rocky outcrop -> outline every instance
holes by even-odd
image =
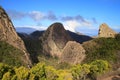
[[[72,64],[77,64],[82,62],[85,57],[85,49],[78,43],[74,41],[69,41],[66,45],[63,50],[63,52],[61,56],[61,60],[62,62],[66,62]]]
[[[83,47],[82,47],[80,43],[78,43],[75,41],[73,41],[73,40],[64,28],[62,24],[60,23],[55,23],[51,25],[43,34],[40,38],[41,42],[42,42],[43,54],[49,55],[54,57],[58,57],[60,60],[60,62],[64,62],[68,63],[73,64],[81,63],[85,57],[85,51]]]
[[[29,53],[27,53],[27,51],[22,40],[17,34],[11,21],[9,17],[3,8],[0,7],[0,41],[4,41],[8,43],[16,48],[21,49],[19,50],[23,51],[24,55],[23,56],[23,62],[27,64],[31,64],[31,61],[29,57]]]
[[[55,23],[51,25],[43,34],[40,38],[41,41],[43,46],[43,53],[47,55],[52,55],[50,56],[56,57],[54,56],[60,57],[60,56],[62,52],[62,50],[68,41],[71,41],[72,39],[66,31],[61,23]]]
[[[99,29],[98,36],[99,37],[115,37],[115,36],[117,33],[113,30],[106,24],[104,23],[105,24],[101,24]]]

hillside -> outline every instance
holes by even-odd
[[[120,62],[120,34],[119,34],[114,37],[116,38],[102,38],[104,37],[100,38],[97,38],[87,42],[85,42],[82,44],[86,51],[86,52],[87,58],[86,56],[85,62],[89,62],[99,59],[107,60],[108,61],[112,64],[115,64],[113,66],[114,68],[118,68],[120,65],[119,60]]]
[[[24,62],[24,57],[25,59],[24,53],[20,50],[14,47],[3,41],[0,41],[0,62],[8,64],[14,66],[19,66],[23,65],[26,66],[26,64]]]
[[[32,65],[32,61],[30,59],[29,53],[27,51],[24,44],[23,40],[18,36],[14,27],[11,20],[4,9],[1,7],[0,8],[0,41],[6,42],[7,43],[15,48],[19,49],[22,53],[25,53],[23,54],[19,54],[23,56],[19,56],[18,54],[18,57],[21,57],[22,62],[20,63],[25,63],[27,67],[28,63],[30,65]],[[19,53],[15,53],[13,54],[17,54]],[[5,55],[7,55],[6,53]]]

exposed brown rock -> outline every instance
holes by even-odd
[[[61,53],[62,55],[62,50],[68,41],[71,41],[72,39],[66,31],[61,23],[55,23],[51,25],[40,38],[40,39],[42,42],[43,49],[43,53],[48,54],[46,55],[50,55],[54,57],[56,57],[54,56],[60,57]]]
[[[61,60],[62,62],[66,62],[72,64],[77,64],[82,62],[85,57],[85,51],[83,47],[78,43],[74,41],[69,41],[66,45],[63,50],[63,52],[61,56]]]
[[[85,57],[85,51],[83,47],[78,43],[74,41],[71,41],[74,39],[72,39],[64,28],[62,24],[60,23],[55,23],[53,24],[49,27],[45,33],[43,33],[43,34],[40,38],[41,42],[42,40],[43,52],[44,54],[48,54],[54,57],[56,56],[57,57],[62,61],[60,62],[66,62],[71,64],[75,64],[83,62],[82,61]]]
[[[9,17],[5,11],[5,10],[0,7],[0,41],[4,41],[17,48],[24,52],[23,58],[23,62],[25,62],[27,64],[31,64],[31,62],[29,57],[29,53],[27,53],[27,51],[22,40],[17,34],[11,21]]]
[[[104,23],[105,24],[101,24],[99,29],[98,36],[99,37],[115,37],[115,36],[117,33],[113,30],[106,24]]]

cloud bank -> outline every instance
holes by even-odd
[[[77,32],[75,31],[79,28],[84,28],[89,30],[93,28],[90,27],[93,27],[94,24],[97,24],[97,20],[94,18],[89,19],[85,18],[84,17],[80,15],[70,16],[58,16],[53,12],[51,11],[47,12],[35,11],[37,10],[27,12],[23,12],[12,10],[8,10],[7,12],[13,21],[14,20],[18,20],[23,19],[27,17],[31,19],[36,23],[41,22],[43,20],[47,20],[52,22],[57,21],[59,21],[63,23],[65,27],[65,29],[69,30],[73,32]],[[40,28],[40,27],[41,26],[41,29],[42,28],[46,29],[46,25],[45,27],[44,24],[40,23],[43,24],[39,26],[33,25],[27,26],[33,28],[38,29],[38,27]],[[26,24],[24,25],[28,25],[30,24]],[[48,24],[47,28],[49,26]]]

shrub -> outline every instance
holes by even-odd
[[[45,68],[45,64],[43,63],[38,63],[38,64],[32,67],[30,71],[30,72],[36,76],[36,78],[37,78],[41,80],[46,80]]]
[[[12,68],[8,65],[1,63],[0,64],[0,78],[1,80],[3,76],[6,72],[11,71],[12,71]]]
[[[16,69],[15,70],[16,75],[18,80],[27,80],[29,76],[29,70],[26,68],[22,66]]]
[[[95,78],[99,75],[104,73],[109,70],[110,70],[110,65],[107,61],[103,60],[97,60],[92,62],[91,61],[90,68],[90,73],[93,78]]]
[[[73,80],[72,77],[72,75],[69,70],[58,70],[58,78],[55,80]]]

